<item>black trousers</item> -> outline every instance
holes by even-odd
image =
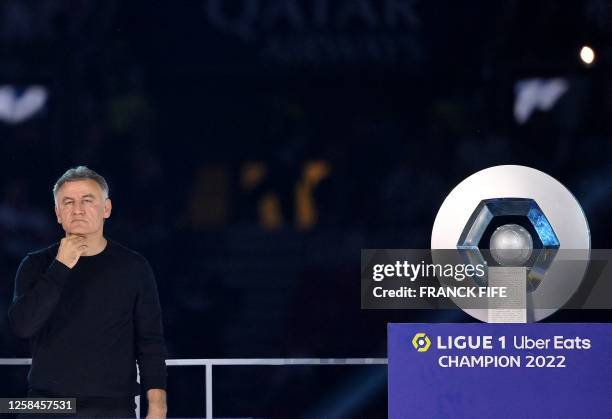
[[[44,418],[69,418],[73,419],[78,418],[136,418],[135,411],[136,406],[133,397],[117,398],[82,398],[76,397],[76,414],[48,414],[42,415],[38,414],[20,414],[16,418],[25,419],[41,419],[43,415]],[[28,391],[28,397],[60,397],[33,390]]]

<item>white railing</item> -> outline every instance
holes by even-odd
[[[213,385],[212,366],[304,366],[308,365],[312,366],[367,365],[387,365],[387,358],[236,358],[232,359],[215,358],[211,359],[172,359],[166,360],[167,366],[205,366],[205,403],[206,419],[213,419]],[[0,358],[0,366],[5,365],[31,365],[31,359],[25,358]],[[138,397],[136,415],[140,418],[140,405]]]

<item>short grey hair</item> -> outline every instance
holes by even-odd
[[[53,196],[55,201],[60,188],[67,182],[83,180],[93,180],[99,185],[103,192],[103,196],[105,199],[109,197],[109,188],[105,178],[93,170],[85,166],[79,166],[67,170],[56,182],[53,188]]]

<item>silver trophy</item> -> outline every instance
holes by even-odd
[[[509,292],[505,298],[488,298],[486,306],[458,303],[459,307],[472,316],[482,321],[496,323],[521,323],[539,321],[561,308],[577,290],[584,277],[588,264],[590,249],[590,232],[584,212],[575,198],[559,181],[544,173],[525,166],[506,165],[489,168],[473,174],[452,190],[440,208],[433,226],[431,249],[435,260],[436,250],[455,249],[460,257],[471,264],[483,264],[487,266],[485,277],[473,278],[474,285],[481,287],[503,287]]]

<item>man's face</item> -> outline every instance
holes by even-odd
[[[104,218],[109,218],[112,207],[110,199],[104,197],[102,189],[94,180],[87,179],[85,180],[71,181],[63,184],[56,194],[56,202],[55,211],[58,221],[62,226],[66,233],[73,234],[91,234],[102,231]]]

